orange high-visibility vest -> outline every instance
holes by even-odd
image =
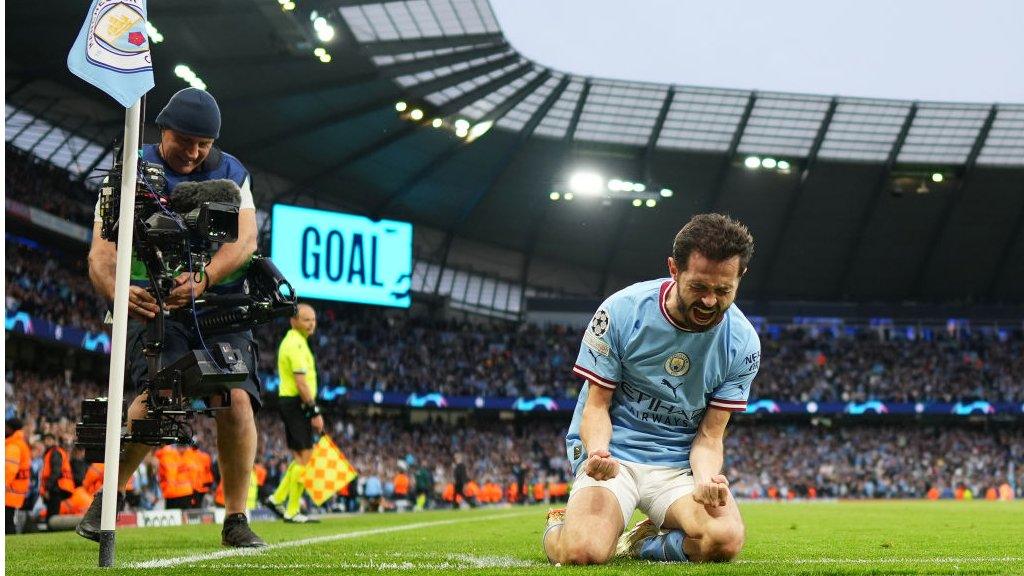
[[[999,494],[1000,500],[1006,501],[1010,501],[1014,499],[1014,493],[1012,488],[1009,484],[1004,482],[999,488]]]
[[[40,494],[47,497],[47,488],[50,478],[56,472],[51,469],[51,459],[55,452],[61,456],[61,467],[57,481],[57,487],[62,490],[70,494],[74,491],[75,486],[69,458],[67,452],[62,448],[58,446],[53,446],[44,452],[43,461],[43,466],[40,475]]]
[[[544,499],[545,487],[544,482],[539,482],[534,484],[533,489],[534,499],[539,501]]]
[[[393,478],[394,490],[395,497],[405,498],[409,493],[409,488],[410,482],[409,477],[404,473],[400,472]]]
[[[509,502],[514,503],[519,501],[520,492],[518,482],[513,482],[508,486],[507,493],[507,497]]]
[[[253,471],[256,475],[257,486],[264,486],[265,484],[268,472],[265,466],[257,462],[254,466]]]
[[[467,498],[474,497],[478,496],[479,492],[479,488],[478,484],[474,481],[470,480],[470,481],[466,483],[463,489],[463,493]]]
[[[453,502],[455,498],[455,489],[453,483],[448,483],[445,487],[442,494],[442,499],[446,502]]]
[[[23,505],[30,487],[31,465],[31,451],[26,441],[22,430],[17,430],[5,439],[5,506],[11,508],[19,508]]]
[[[193,495],[193,490],[191,465],[173,445],[167,445],[156,451],[154,455],[159,462],[157,477],[164,499],[177,498]]]
[[[71,496],[63,500],[60,505],[60,515],[80,515],[84,514],[91,504],[93,500],[93,495],[88,492],[84,487],[78,487],[72,492]]]
[[[214,481],[212,470],[212,459],[209,454],[195,447],[188,447],[182,455],[182,458],[188,462],[191,475],[192,488],[194,493],[203,494],[208,493]]]

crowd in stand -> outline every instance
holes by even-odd
[[[877,399],[899,402],[977,400],[1020,402],[1024,399],[1024,342],[1018,329],[1016,333],[986,333],[963,331],[931,333],[931,340],[920,337],[910,339],[903,333],[869,329],[857,335],[850,335],[801,328],[787,330],[774,337],[762,336],[762,366],[751,393],[760,397],[798,401],[861,401]]]
[[[5,305],[7,310],[26,312],[36,318],[47,320],[55,324],[77,327],[92,331],[104,330],[102,321],[108,305],[96,292],[88,281],[84,248],[81,254],[70,255],[27,244],[8,236],[5,246],[6,255],[5,266]]]
[[[949,497],[967,489],[978,498],[1010,481],[1020,495],[1024,485],[1024,431],[1019,427],[986,430],[953,425],[933,426],[849,426],[829,428],[805,425],[769,425],[752,423],[736,426],[726,438],[726,474],[731,480],[734,493],[749,497],[778,497],[805,496],[855,498],[892,498]]]
[[[92,228],[93,214],[96,192],[87,188],[83,183],[63,169],[36,158],[8,143],[5,148],[5,193],[6,197],[44,210],[49,213],[90,229]]]
[[[1024,497],[1024,446],[1021,427],[983,427],[961,424],[896,427],[845,422],[842,426],[826,426],[738,418],[728,429],[725,470],[736,496],[751,498],[917,498]],[[328,507],[346,510],[385,510],[403,502],[411,508],[421,492],[420,506],[451,506],[465,503],[549,501],[565,497],[571,475],[564,450],[564,434],[569,418],[471,421],[425,420],[413,423],[408,415],[373,416],[337,409],[327,411],[327,429],[359,473],[357,480]],[[72,449],[79,399],[103,394],[105,383],[75,378],[69,373],[44,376],[20,370],[7,373],[8,408],[21,414],[33,453],[33,494],[38,495],[43,435],[52,433],[70,455],[75,486],[83,486],[88,468],[81,451]],[[276,487],[289,461],[282,425],[270,399],[259,417],[258,480],[264,495]],[[148,456],[134,477],[130,501],[139,510],[164,507],[169,484],[162,454]],[[200,417],[194,426],[199,450],[212,454],[212,476],[195,473],[195,503],[209,505],[217,501],[215,432],[211,418]],[[460,495],[454,488],[456,462],[464,462],[470,485]],[[28,507],[40,512],[45,506],[39,498]]]
[[[439,392],[447,396],[576,397],[580,382],[570,371],[580,347],[580,328],[555,325],[544,327],[525,323],[438,320],[406,314],[381,314],[353,307],[323,307],[318,332],[311,340],[323,383],[354,389],[409,393]],[[999,333],[937,332],[911,340],[904,334],[865,329],[853,335],[801,328],[762,334],[762,365],[750,397],[781,401],[854,402],[881,400],[893,402],[1024,401],[1024,338],[1019,330]],[[105,329],[101,321],[108,307],[89,283],[83,254],[68,255],[8,237],[6,244],[6,306],[58,324],[96,331]],[[276,372],[276,347],[286,327],[282,321],[257,330],[263,373]]]

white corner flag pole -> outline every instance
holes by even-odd
[[[136,183],[137,176],[141,98],[126,110],[125,127],[122,154],[122,174],[116,262],[113,323],[108,393],[102,501],[99,567],[113,567],[115,556],[115,528],[116,522],[123,394],[125,383],[125,368],[130,277]]]

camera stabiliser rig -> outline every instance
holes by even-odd
[[[148,282],[147,290],[156,300],[161,312],[145,326],[143,352],[147,362],[147,376],[140,385],[146,404],[146,416],[128,423],[122,420],[121,442],[151,445],[193,444],[192,420],[199,414],[211,414],[230,405],[230,387],[244,381],[256,367],[247,366],[239,349],[221,341],[208,348],[202,338],[247,330],[279,317],[294,316],[297,300],[293,288],[269,258],[254,254],[241,281],[241,290],[222,295],[211,291],[170,312],[165,301],[181,275],[187,272],[200,279],[207,263],[220,245],[238,240],[239,187],[230,180],[180,183],[167,195],[167,182],[161,165],[139,160],[133,228],[133,249]],[[107,398],[83,399],[81,419],[76,425],[76,447],[84,448],[86,462],[103,462],[105,449]],[[100,189],[101,238],[116,243],[119,226],[121,155],[115,151],[115,162]],[[165,322],[169,318],[195,327],[203,347],[193,350],[163,366],[161,357],[165,341]],[[212,398],[221,398],[220,407],[212,407]]]

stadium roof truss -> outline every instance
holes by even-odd
[[[670,85],[594,79],[573,137],[574,141],[643,147],[653,139],[658,149],[727,153],[738,129],[742,130],[735,153],[807,159],[833,99],[826,96],[772,93],[672,85],[673,96],[660,132],[653,134],[658,114]],[[505,41],[490,4],[485,0],[398,0],[378,2],[346,1],[337,9],[356,39],[382,69],[400,62],[451,55],[489,44],[505,46],[504,51],[397,77],[396,83],[411,94],[439,107],[520,67],[525,59],[508,62],[503,59],[516,53]],[[838,97],[835,112],[818,152],[822,160],[884,163],[893,147],[912,103],[908,101]],[[956,166],[965,164],[991,106],[971,104],[922,103],[897,160],[901,164]],[[1024,105],[999,105],[993,126],[977,158],[979,165],[1024,166]],[[585,79],[568,73],[569,85],[535,130],[536,136],[563,139]],[[535,63],[526,75],[509,79],[453,113],[476,122],[546,69]],[[564,74],[549,70],[548,80],[497,119],[497,127],[512,131],[522,130],[529,116]],[[455,78],[455,73],[501,59],[503,66],[445,84],[444,78]],[[756,95],[756,104],[746,124],[742,124],[747,103]],[[433,81],[429,95],[416,90],[416,86]],[[432,50],[412,50],[425,41],[434,41]],[[410,44],[408,52],[393,52],[402,41]],[[377,54],[384,43],[391,47],[388,54]]]
[[[526,290],[602,296],[615,287],[663,272],[663,244],[693,212],[726,211],[747,223],[759,244],[745,283],[746,296],[768,299],[1022,301],[1024,281],[1024,104],[964,104],[785,93],[623,81],[572,74],[523,57],[505,38],[488,0],[306,0],[290,11],[258,0],[222,0],[212,10],[204,0],[180,0],[149,14],[167,39],[153,54],[186,62],[209,83],[225,115],[223,145],[250,166],[260,204],[284,202],[413,221],[418,227],[415,281],[417,289],[478,309],[518,315]],[[82,24],[80,5],[43,0],[49,18],[39,21],[36,5],[11,4],[6,99],[6,142],[85,179],[112,164],[110,143],[122,130],[123,110],[67,72],[65,44],[32,42],[40,33],[73,36]],[[552,185],[586,162],[616,178],[672,187],[676,194],[651,210],[626,202],[551,201]],[[335,60],[326,66],[311,56],[318,43],[311,22],[322,15],[338,30],[338,41],[324,44]],[[163,102],[184,84],[170,73],[174,65],[157,67],[152,102]],[[792,169],[748,171],[743,155],[787,161]],[[458,124],[491,128],[480,140],[456,136],[451,129]],[[418,122],[395,107],[398,101],[424,113]],[[247,34],[230,37],[216,33],[227,27],[245,27]],[[894,188],[900,179],[914,183],[908,191]]]

